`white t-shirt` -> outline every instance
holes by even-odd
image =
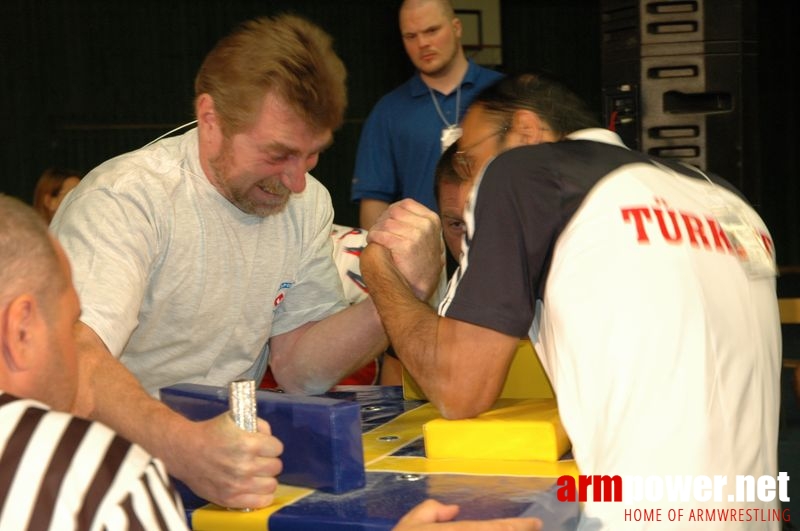
[[[656,164],[642,154],[626,150],[616,135],[599,129],[573,133],[568,141],[511,149],[490,162],[474,191],[467,209],[466,253],[439,313],[516,336],[531,335],[558,398],[560,416],[573,445],[573,452],[581,474],[620,476],[726,476],[730,489],[737,475],[776,476],[781,339],[774,277],[750,278],[735,253],[724,241],[714,208],[721,200],[743,215],[773,251],[769,234],[756,212],[717,178],[714,185],[697,171],[670,163]],[[689,522],[688,508],[712,508],[712,504],[689,504],[683,522],[625,521],[625,509],[654,509],[661,505],[646,501],[637,505],[588,501],[582,529],[776,529],[779,522]],[[775,509],[778,502],[729,503],[726,495],[719,508]],[[534,329],[535,312],[541,312],[540,330]]]
[[[284,212],[262,218],[244,213],[218,193],[205,176],[199,162],[196,129],[166,140],[110,160],[89,173],[61,206],[51,228],[69,256],[82,307],[81,320],[98,334],[112,353],[132,371],[151,394],[156,395],[159,388],[181,382],[222,385],[240,377],[260,380],[268,362],[268,338],[290,331],[307,322],[319,320],[345,307],[341,285],[332,258],[331,228],[333,213],[329,192],[309,174],[303,193],[292,195]]]

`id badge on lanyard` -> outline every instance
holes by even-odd
[[[450,125],[450,126],[443,128],[441,134],[441,149],[442,153],[462,136],[463,132],[462,128],[456,125]]]
[[[462,128],[458,124],[460,104],[460,98],[461,88],[459,83],[456,92],[455,121],[451,124],[446,118],[432,89],[428,87],[432,102],[440,118],[445,126],[441,131],[440,142],[442,153],[462,136],[463,132]]]

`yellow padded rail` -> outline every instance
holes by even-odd
[[[552,399],[501,399],[488,411],[473,419],[453,420],[437,419],[427,422],[423,427],[426,456],[430,459],[468,459],[527,460],[555,462],[569,449],[570,444],[558,414],[556,401]]]

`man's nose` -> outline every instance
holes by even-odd
[[[282,174],[281,182],[293,193],[300,193],[306,188],[306,173],[316,166],[318,159],[318,155],[316,154],[306,158],[298,157],[293,157],[287,164]]]

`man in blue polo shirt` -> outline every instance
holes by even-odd
[[[480,67],[466,59],[461,44],[461,21],[456,17],[450,0],[404,0],[399,11],[400,28],[406,52],[418,71],[409,80],[383,97],[372,110],[361,133],[351,197],[360,204],[360,226],[370,228],[389,204],[399,199],[410,197],[436,211],[433,181],[434,169],[441,153],[460,136],[459,122],[467,106],[478,92],[503,76],[499,72]]]

